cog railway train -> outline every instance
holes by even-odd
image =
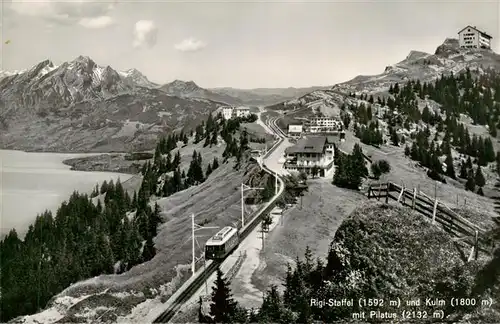
[[[226,226],[218,232],[211,238],[206,242],[205,249],[205,259],[219,260],[224,258],[230,253],[238,246],[239,242],[239,234],[237,228]]]

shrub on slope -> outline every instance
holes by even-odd
[[[325,291],[326,298],[354,298],[354,308],[328,307],[321,309],[322,317],[334,320],[350,317],[352,312],[364,311],[368,308],[358,309],[357,301],[359,297],[384,299],[385,303],[379,307],[374,307],[368,310],[394,312],[400,315],[402,310],[415,311],[426,311],[430,318],[436,309],[443,310],[447,316],[461,317],[462,312],[469,312],[466,308],[451,308],[449,301],[451,297],[469,296],[474,283],[474,277],[478,267],[477,262],[464,263],[457,248],[449,235],[430,223],[423,217],[406,209],[382,204],[369,203],[357,209],[341,225],[336,234],[327,259],[326,276],[329,283]],[[446,306],[425,306],[426,298],[442,298],[446,300]],[[421,307],[407,307],[404,302],[420,298]],[[401,308],[397,309],[388,305],[388,300],[401,299]]]

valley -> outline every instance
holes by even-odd
[[[160,65],[151,47],[173,35],[158,33],[154,24],[139,21],[135,26],[133,52],[117,66],[132,62],[142,67],[121,71],[82,55],[57,65],[46,59],[22,71],[0,73],[0,148],[24,156],[2,169],[2,176],[21,168],[23,159],[40,172],[45,166],[28,155],[72,153],[57,160],[74,192],[48,207],[26,226],[27,232],[12,230],[1,239],[1,320],[16,323],[80,323],[180,322],[302,323],[347,321],[367,308],[357,304],[349,307],[316,307],[309,300],[376,298],[405,300],[419,297],[500,299],[499,251],[500,173],[500,55],[490,48],[464,46],[465,38],[447,38],[430,53],[412,49],[404,59],[375,75],[360,75],[332,86],[237,88],[205,85],[205,80],[223,80],[229,72],[220,67],[239,59],[233,78],[238,81],[245,65],[253,65],[249,52],[232,55],[215,36],[212,40],[227,57],[216,69],[211,44],[192,38],[159,51]],[[399,199],[369,200],[368,187],[387,182],[394,183],[433,201],[433,220],[424,217],[415,209],[401,206]],[[286,50],[275,56],[262,49],[264,41],[253,43],[258,54],[261,78],[307,78],[290,57],[290,69],[285,68]],[[500,308],[497,303],[490,305],[443,306],[444,319],[459,323],[500,321]],[[434,220],[439,204],[486,230],[457,237]],[[340,51],[322,51],[323,42],[307,65],[312,67],[326,55],[333,62]],[[49,190],[47,182],[60,175],[55,171],[43,180],[31,179],[41,193]],[[98,180],[97,185],[76,186],[68,178],[78,176]],[[232,240],[213,237],[222,227],[234,227]],[[342,70],[325,67],[312,72],[330,77]],[[76,20],[81,27],[98,24],[93,20]],[[280,43],[268,31],[269,48]],[[213,24],[227,14],[222,10],[213,16]],[[391,314],[391,306],[380,306],[381,314]],[[201,68],[203,51],[211,65]],[[144,68],[155,77],[153,82],[140,71]],[[214,260],[214,250],[228,254]],[[423,305],[430,315],[437,305]],[[212,236],[212,253],[204,245]],[[107,55],[90,51],[99,60]],[[226,24],[244,29],[228,19]],[[294,48],[306,51],[306,43]],[[406,303],[400,311],[412,311]],[[29,197],[24,203],[36,206]],[[14,203],[24,204],[21,196]]]

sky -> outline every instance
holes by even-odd
[[[369,75],[381,73],[385,67],[403,60],[412,49],[432,53],[447,38],[456,38],[459,30],[468,25],[475,26],[493,36],[492,48],[500,54],[500,36],[499,1],[348,1],[146,1],[93,1],[79,0],[67,1],[33,0],[27,1],[1,0],[0,17],[0,70],[11,71],[26,69],[48,58],[57,65],[82,55],[91,57],[98,65],[111,67],[120,71],[136,68],[154,82],[162,84],[177,79],[196,82],[199,86],[207,88],[221,87],[250,88],[301,87],[331,85],[348,80],[358,75]]]

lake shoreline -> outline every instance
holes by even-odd
[[[106,172],[123,173],[133,175],[137,175],[142,167],[143,161],[131,160],[125,160],[125,154],[117,153],[106,153],[92,156],[79,157],[63,160],[62,163],[70,167],[70,170],[90,172]]]
[[[105,181],[120,181],[126,185],[130,195],[139,187],[143,177],[118,163],[106,164],[99,155],[71,154],[44,152],[29,152],[17,150],[0,150],[1,162],[0,168],[2,173],[2,188],[1,192],[2,206],[1,210],[2,228],[0,235],[0,240],[14,227],[20,236],[24,236],[28,228],[34,221],[37,215],[46,210],[51,210],[54,214],[63,202],[70,198],[72,192],[77,191],[81,193],[90,193],[96,185],[100,185]],[[68,161],[94,161],[84,166],[72,167]],[[128,166],[133,163],[138,161],[127,161]],[[121,157],[118,161],[122,161]]]
[[[24,150],[9,149],[0,149],[0,151],[5,151],[20,152],[32,154],[33,153],[61,155],[69,155],[73,156],[61,161],[64,165],[69,166],[71,171],[98,172],[104,172],[121,173],[131,175],[136,175],[139,173],[142,166],[148,159],[126,159],[125,157],[131,153],[129,152],[118,152],[114,151],[108,152],[75,152]],[[150,153],[150,151],[138,152],[141,153]]]

